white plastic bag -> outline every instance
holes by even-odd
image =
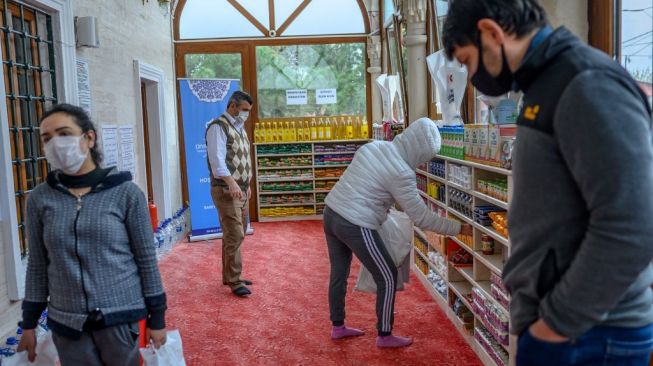
[[[462,125],[463,123],[460,111],[467,83],[467,68],[456,60],[449,60],[443,49],[425,58],[431,75],[436,85],[437,94],[439,98],[437,102],[442,112],[443,118],[446,126]]]
[[[42,338],[38,339],[37,346],[35,351],[37,355],[33,364],[28,361],[28,352],[25,351],[17,353],[13,356],[3,359],[2,360],[2,366],[53,366],[57,364],[58,356],[52,337],[51,331],[49,332]]]
[[[382,225],[379,232],[386,249],[390,255],[396,267],[404,266],[410,262],[405,259],[410,256],[413,226],[411,221],[407,214],[393,209],[389,213],[386,220]],[[354,290],[377,293],[376,285],[370,272],[362,265],[355,288]],[[399,275],[397,281],[397,290],[402,290],[404,282],[408,282],[408,274],[404,271],[398,271]]]
[[[178,330],[176,330],[167,332],[167,342],[158,349],[152,347],[142,348],[139,350],[142,357],[144,366],[186,366],[186,365],[183,355],[183,347],[181,337]]]

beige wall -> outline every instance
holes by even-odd
[[[584,0],[540,0],[541,3],[546,10],[550,21],[554,27],[565,26],[587,43],[589,26],[587,15],[588,15],[588,1]]]
[[[99,23],[100,48],[78,48],[76,56],[89,60],[92,95],[92,118],[97,125],[107,124],[132,125],[137,133],[136,140],[142,143],[136,145],[137,163],[136,181],[142,189],[146,190],[146,183],[141,129],[142,123],[140,116],[140,91],[135,88],[135,83],[138,77],[135,73],[133,63],[136,60],[152,65],[164,71],[166,80],[165,89],[165,122],[168,145],[161,153],[167,154],[172,209],[176,211],[182,204],[179,169],[179,155],[177,133],[177,117],[175,105],[176,101],[173,66],[173,50],[170,26],[171,15],[160,7],[157,0],[146,2],[130,0],[87,0],[75,2],[75,16],[96,16]]]

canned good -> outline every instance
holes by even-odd
[[[494,255],[495,245],[494,239],[491,236],[483,234],[481,240],[481,245],[482,253],[485,255]]]

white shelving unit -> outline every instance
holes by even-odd
[[[337,145],[355,144],[361,146],[371,140],[365,139],[361,140],[341,140],[294,142],[255,143],[254,160],[256,172],[257,202],[257,211],[260,222],[296,221],[303,220],[320,220],[323,216],[318,213],[318,209],[323,209],[324,203],[317,200],[317,195],[326,194],[330,191],[317,188],[316,182],[337,181],[340,177],[316,177],[316,170],[332,168],[346,168],[349,164],[321,164],[317,159],[324,155],[343,156],[354,155],[356,151],[343,151],[337,149]],[[281,166],[275,167],[259,165],[259,158],[310,158],[310,164],[297,166]],[[312,214],[289,216],[268,216],[262,215],[261,209],[280,208],[286,207],[304,207],[310,210]],[[284,191],[266,190],[261,189],[263,184],[286,183],[296,183],[305,182],[310,185],[310,189],[302,190],[288,190]],[[277,196],[281,195],[295,195],[310,196],[310,200],[306,202],[276,203],[263,202],[262,197]],[[282,153],[258,153],[262,148],[275,145],[297,146],[301,145],[305,147],[302,152]],[[300,170],[305,171],[307,175],[300,177],[296,176],[261,178],[271,171]],[[328,146],[333,147],[333,151],[316,151],[316,146]]]
[[[496,307],[509,316],[508,309],[492,296],[490,277],[493,272],[501,277],[505,261],[510,253],[510,240],[500,234],[493,228],[484,226],[451,207],[449,189],[453,188],[472,195],[472,206],[493,205],[508,211],[509,203],[490,196],[477,190],[477,183],[479,179],[503,178],[507,180],[508,188],[508,198],[512,197],[512,171],[492,166],[488,166],[474,162],[439,156],[434,160],[444,161],[446,177],[441,177],[419,169],[416,173],[427,178],[427,184],[435,182],[445,186],[445,203],[437,200],[424,192],[419,193],[434,209],[439,208],[446,212],[446,216],[473,225],[472,246],[468,245],[454,237],[446,238],[446,244],[441,244],[442,237],[415,228],[415,239],[427,243],[429,252],[438,252],[445,260],[447,273],[442,273],[426,254],[421,252],[415,244],[413,252],[413,270],[425,287],[482,361],[484,365],[499,365],[474,336],[474,332],[477,327],[487,327],[487,321],[483,319],[482,315],[475,312],[468,296],[475,287]],[[449,176],[451,164],[469,167],[471,171],[471,185],[467,188],[453,182]],[[451,250],[457,246],[465,250],[473,259],[472,265],[468,267],[455,266],[450,260]],[[463,321],[453,312],[454,298],[460,298],[464,306],[474,314],[473,324],[466,328]],[[447,285],[447,294],[446,298],[436,290],[423,269],[434,270]],[[482,235],[488,235],[495,240],[495,255],[484,255],[481,250]],[[514,364],[517,338],[511,337],[507,346],[497,342],[508,354],[506,365]]]

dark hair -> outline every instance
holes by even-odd
[[[443,44],[448,57],[452,57],[455,46],[464,46],[478,43],[480,36],[477,24],[480,20],[485,18],[493,20],[505,31],[509,33],[515,33],[518,38],[528,34],[532,31],[548,24],[547,15],[538,0],[451,0],[444,26],[443,35]]]
[[[57,113],[63,113],[71,117],[76,124],[80,127],[83,133],[86,133],[90,131],[94,132],[96,136],[96,140],[94,145],[90,150],[92,160],[98,167],[102,161],[103,156],[99,148],[97,140],[97,132],[94,125],[86,111],[80,107],[64,103],[53,105],[42,117],[40,121],[41,122],[48,117]]]
[[[251,96],[247,93],[243,91],[235,91],[231,96],[228,102],[227,106],[229,106],[233,103],[236,103],[236,106],[240,106],[244,101],[248,102],[251,106],[253,104],[253,100]]]

